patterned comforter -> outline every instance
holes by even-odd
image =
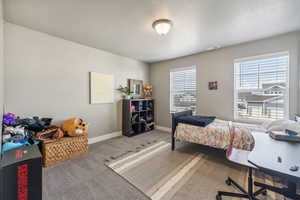
[[[186,141],[199,144],[210,146],[216,148],[223,149],[227,149],[230,142],[230,134],[229,130],[228,121],[216,119],[212,123],[205,127],[194,126],[192,125],[180,123],[177,126],[175,136],[177,140]],[[243,123],[237,123],[233,122],[232,124],[235,128],[235,136],[234,140],[233,145],[236,148],[247,150],[252,150],[254,143],[253,139],[251,135],[251,131],[258,131],[265,132],[265,129],[258,125],[249,124]]]

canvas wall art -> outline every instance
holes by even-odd
[[[105,74],[94,72],[90,72],[90,104],[109,103],[113,103],[114,97],[114,76],[110,74]]]

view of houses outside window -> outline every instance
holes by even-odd
[[[178,112],[186,110],[191,110],[196,111],[196,67],[188,67],[190,68],[185,68],[177,69],[173,71],[170,72],[170,112]]]
[[[249,60],[235,63],[235,112],[235,118],[240,119],[246,118],[247,119],[284,119],[288,111],[287,107],[288,103],[288,69],[289,57],[287,53],[283,55],[261,59]]]

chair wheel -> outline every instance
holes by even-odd
[[[216,200],[222,200],[222,199],[220,195],[216,195]]]
[[[262,193],[262,195],[266,196],[267,194],[267,190],[264,190]]]
[[[231,181],[228,179],[224,182],[229,186],[231,185]]]

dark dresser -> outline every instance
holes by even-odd
[[[154,122],[154,100],[152,99],[123,99],[122,106],[122,134],[127,136],[131,136],[149,131],[153,130],[155,125]]]

